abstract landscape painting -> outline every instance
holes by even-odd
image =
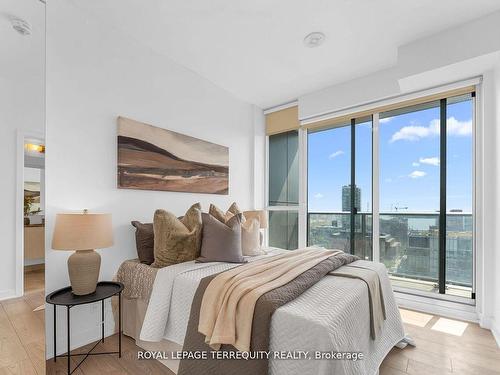
[[[118,188],[131,189],[154,190],[199,193],[228,194],[229,176],[229,148],[189,136],[122,117],[118,117]]]

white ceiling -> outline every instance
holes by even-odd
[[[72,0],[74,4],[89,10],[158,52],[196,72],[242,99],[265,108],[295,99],[302,94],[370,73],[394,65],[398,46],[476,18],[500,9],[500,1],[494,0],[212,0],[102,0],[96,1]],[[312,31],[323,31],[327,38],[323,45],[314,49],[303,47],[302,39]]]
[[[43,76],[45,55],[45,5],[38,0],[1,0],[0,5],[0,77],[14,77],[18,74]],[[29,36],[22,36],[13,29],[10,20],[10,16],[15,16],[29,22],[32,28],[32,34]]]
[[[500,1],[494,0],[315,0],[104,0],[95,1],[72,0],[74,4],[96,16],[158,52],[201,75],[245,101],[256,104],[264,108],[292,100],[302,94],[357,77],[391,66],[396,62],[397,46],[479,17],[500,9]],[[44,5],[38,0],[2,0],[0,7],[0,75],[11,74],[12,67],[27,73],[40,69],[44,58]],[[34,33],[28,37],[22,37],[13,30],[8,19],[9,14],[20,16],[31,23]],[[312,49],[302,46],[303,37],[311,31],[323,31],[328,39],[322,46]]]

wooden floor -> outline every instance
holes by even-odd
[[[381,366],[380,375],[426,374],[425,375],[444,374],[481,375],[500,374],[500,351],[489,330],[481,329],[478,325],[405,310],[401,310],[407,333],[412,336],[417,344],[417,348],[409,347],[402,350],[393,348]],[[45,362],[44,311],[32,311],[44,303],[44,291],[40,288],[41,274],[34,274],[32,279],[26,278],[26,293],[24,297],[0,302],[0,375],[13,374],[27,375],[66,374],[67,363],[62,357],[55,363],[51,360]],[[74,373],[79,375],[108,374],[173,374],[170,370],[155,360],[137,360],[137,353],[140,349],[130,338],[123,338],[123,355],[121,359],[114,355],[94,356],[88,358]],[[99,344],[96,350],[111,351],[115,350],[118,338],[114,336],[106,339],[104,344]],[[87,351],[87,346],[74,351],[78,352]],[[72,366],[76,366],[78,359],[72,359]]]
[[[0,301],[0,375],[8,374],[31,375],[45,375],[45,335],[44,310],[32,311],[44,304],[44,272],[40,271],[25,273],[25,295],[21,298]]]
[[[406,310],[401,310],[402,316],[407,334],[413,337],[417,346],[402,349],[393,348],[382,364],[379,375],[401,375],[406,374],[443,375],[447,374],[480,375],[500,374],[500,351],[490,331],[482,328],[475,324],[453,320]]]
[[[35,292],[44,291],[45,283],[45,272],[44,267],[37,267],[31,266],[33,267],[25,268],[24,289],[25,293],[30,293]]]
[[[394,348],[383,362],[380,371],[380,375],[401,375],[406,374],[423,375],[441,375],[445,374],[480,375],[500,374],[500,350],[489,331],[481,328],[476,324],[441,318],[441,317],[404,310],[401,310],[406,330],[415,340],[417,347],[408,347],[402,350]],[[138,348],[130,338],[124,338],[124,354],[122,359],[118,359],[116,355],[89,357],[75,373],[80,375],[101,374],[165,374],[172,375],[172,372],[155,360],[136,360]],[[47,362],[47,374],[65,374],[67,362],[63,359],[58,359],[57,365],[51,361]],[[97,347],[106,350],[115,350],[117,337],[106,339],[104,346]],[[72,359],[72,366],[76,365],[77,361]]]
[[[93,356],[87,358],[73,374],[80,375],[122,374],[159,375],[175,375],[169,369],[159,362],[155,360],[137,360],[137,352],[142,349],[135,345],[135,341],[127,336],[123,336],[122,345],[122,358],[118,358],[117,354]],[[46,362],[47,374],[62,375],[67,373],[67,362],[65,358],[58,358],[56,363],[51,359]],[[105,339],[105,343],[100,343],[94,350],[95,352],[104,351],[116,351],[118,346],[117,335],[115,335]],[[87,351],[94,345],[91,344],[76,350],[71,353],[82,353]],[[72,370],[77,365],[80,360],[78,356],[71,359]]]

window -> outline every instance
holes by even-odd
[[[473,185],[474,173],[473,136],[475,101],[474,86],[469,86],[451,91],[447,94],[433,94],[431,99],[410,97],[401,104],[390,102],[368,116],[365,110],[357,117],[348,115],[307,125],[307,129],[269,136],[269,245],[290,249],[307,244],[339,249],[355,254],[364,259],[372,259],[385,263],[394,286],[401,290],[412,289],[424,293],[443,294],[474,299],[474,208]],[[306,162],[300,164],[304,170],[299,172],[298,154],[303,142],[299,142],[299,134],[307,137]],[[306,188],[305,192],[299,191],[299,181]],[[298,205],[305,200],[308,206]]]
[[[287,132],[269,136],[268,190],[269,230],[269,245],[272,246],[287,249],[296,249],[298,246],[298,214],[299,192],[299,184],[298,131]]]

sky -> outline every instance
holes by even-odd
[[[435,212],[439,210],[440,175],[439,144],[439,107],[434,107],[414,112],[386,117],[380,120],[379,135],[380,177],[380,212]],[[350,184],[350,142],[350,125],[309,134],[308,139],[308,212],[337,212],[342,210],[342,186]],[[447,105],[447,210],[459,209],[470,213],[472,209],[472,100]],[[372,128],[371,121],[356,125],[356,185],[361,188],[361,212],[371,212],[372,198],[372,169]]]

